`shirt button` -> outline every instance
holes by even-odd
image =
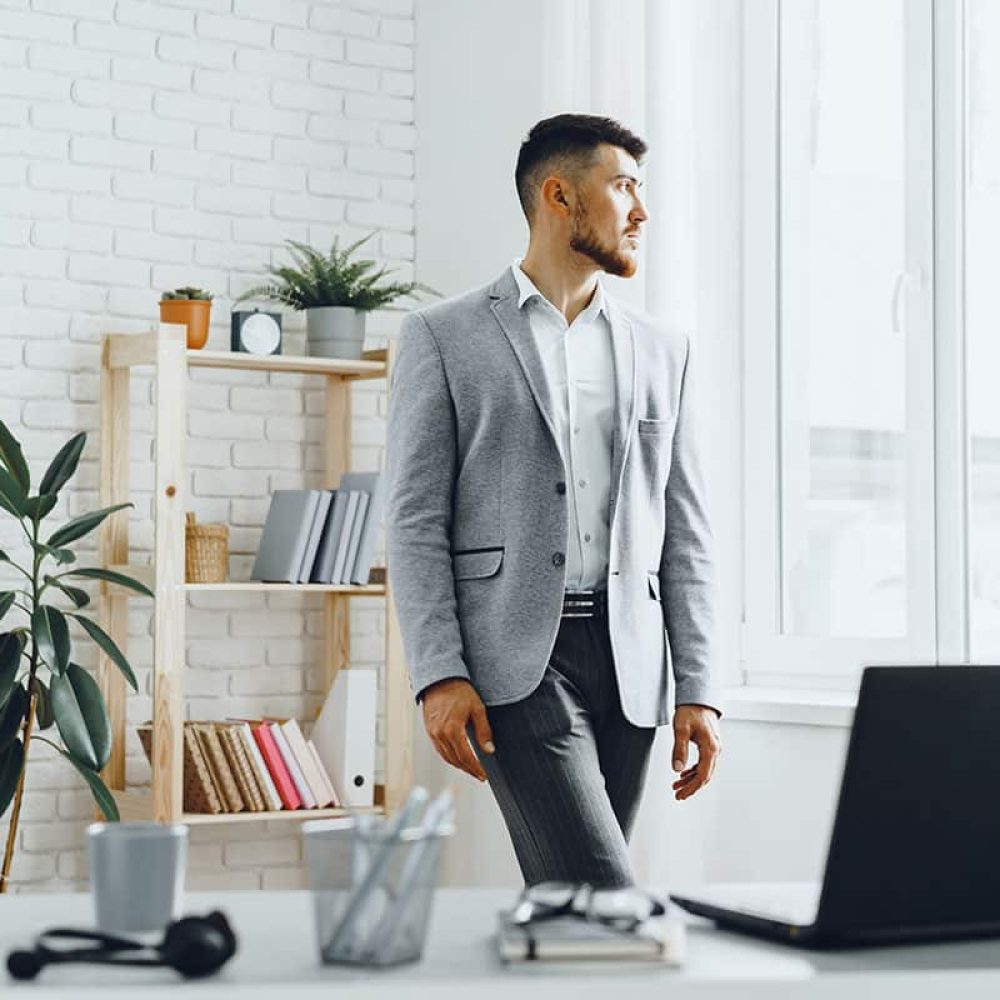
[[[578,434],[580,430],[579,426],[577,426],[573,428],[573,432],[574,434]]]
[[[579,482],[579,486],[582,487],[586,487],[587,483],[588,482],[584,479],[580,479]]]
[[[590,542],[591,540],[591,535],[587,532],[584,537],[585,541]]]
[[[566,483],[563,481],[558,481],[556,484],[556,489],[557,493],[561,495],[566,493]]]
[[[554,566],[558,567],[563,565],[565,561],[565,558],[564,554],[560,552],[555,552],[552,557],[552,562]]]

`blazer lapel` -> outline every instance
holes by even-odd
[[[614,512],[620,495],[622,477],[631,435],[630,430],[635,417],[636,381],[636,348],[633,328],[629,319],[605,293],[605,299],[610,319],[616,393],[615,419],[613,439],[611,485],[611,507],[609,523],[613,523]]]
[[[558,452],[562,451],[552,416],[552,402],[542,363],[526,314],[517,306],[517,284],[508,268],[489,290],[492,311],[509,342],[516,356],[537,406],[549,430]]]

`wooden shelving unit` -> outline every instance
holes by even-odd
[[[129,384],[132,367],[153,366],[155,387],[155,531],[153,565],[130,565],[127,509],[105,519],[100,540],[100,564],[140,579],[155,593],[152,788],[131,791],[125,788],[126,715],[124,678],[102,653],[97,674],[112,722],[113,752],[103,775],[116,798],[123,818],[197,824],[306,819],[345,815],[345,809],[323,809],[210,815],[183,813],[182,728],[184,717],[186,595],[192,592],[294,592],[323,594],[325,609],[325,687],[327,691],[340,669],[350,669],[350,597],[380,596],[386,599],[385,745],[384,784],[376,788],[376,812],[395,810],[404,798],[412,781],[412,732],[414,711],[405,670],[402,648],[389,583],[360,586],[234,582],[195,585],[184,580],[187,370],[198,367],[305,373],[323,377],[326,385],[325,444],[325,485],[332,488],[349,466],[351,431],[351,381],[388,377],[393,352],[369,351],[361,361],[286,356],[260,357],[237,353],[187,350],[185,327],[163,323],[147,334],[105,333],[102,343],[100,493],[101,507],[128,501]],[[100,607],[101,626],[125,649],[128,601],[144,598],[118,586],[102,584]]]

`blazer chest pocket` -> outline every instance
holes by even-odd
[[[453,572],[455,581],[489,578],[496,575],[500,570],[504,556],[504,547],[457,551],[452,553]]]
[[[672,432],[675,422],[673,418],[669,419],[656,419],[638,418],[637,423],[637,429],[640,436],[645,437],[660,437],[668,435]]]

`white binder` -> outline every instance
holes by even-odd
[[[340,669],[310,736],[329,776],[342,806],[351,807],[373,806],[374,802],[374,781],[376,726],[377,676],[374,669]]]

